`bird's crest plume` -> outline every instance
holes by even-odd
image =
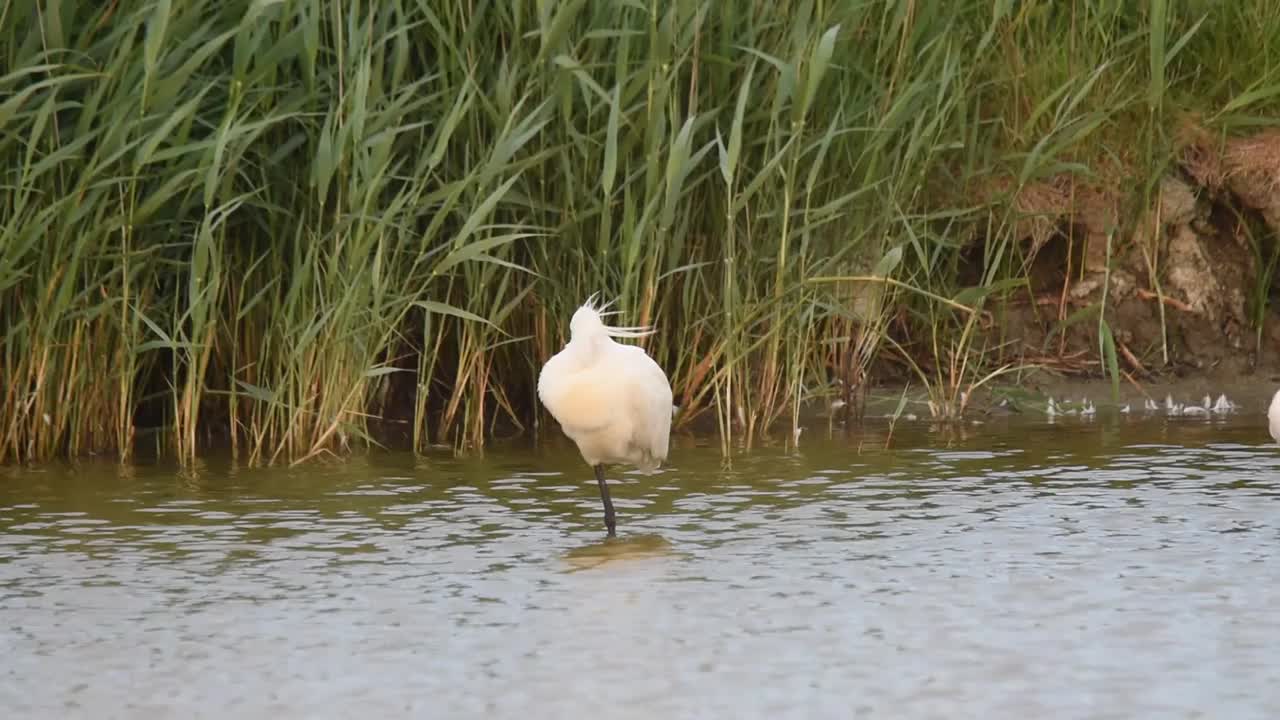
[[[577,326],[584,331],[598,327],[606,336],[617,338],[636,338],[645,337],[655,332],[654,328],[643,326],[608,326],[603,321],[603,317],[620,314],[621,310],[616,310],[605,312],[606,308],[615,303],[616,299],[610,301],[602,305],[597,305],[599,292],[590,295],[574,315],[571,325],[571,333]]]

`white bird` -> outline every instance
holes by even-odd
[[[594,468],[604,508],[605,522],[609,537],[615,535],[616,517],[604,473],[605,464],[628,464],[648,473],[656,471],[667,458],[673,410],[673,394],[665,372],[641,347],[616,343],[613,338],[637,338],[653,334],[653,329],[640,327],[608,327],[601,318],[618,312],[602,313],[603,307],[594,307],[595,293],[571,317],[569,343],[546,362],[539,375],[538,390],[539,399],[577,447],[586,463]]]
[[[1280,444],[1280,389],[1273,396],[1268,410],[1269,430],[1270,434],[1274,441]]]
[[[1237,406],[1227,398],[1225,394],[1220,394],[1213,408],[1213,411],[1218,414],[1226,414],[1235,410]]]

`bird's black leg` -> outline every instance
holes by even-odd
[[[605,477],[603,464],[598,464],[594,466],[596,478],[598,482],[601,496],[604,508],[605,522],[607,529],[607,533],[609,537],[614,537],[616,528],[616,517],[610,494]]]

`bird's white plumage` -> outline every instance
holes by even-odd
[[[1269,430],[1270,434],[1274,441],[1280,444],[1280,389],[1273,396],[1268,410]]]
[[[613,338],[640,337],[652,332],[644,329],[605,326],[599,309],[593,306],[594,296],[575,312],[570,324],[570,341],[542,367],[538,382],[538,396],[569,438],[573,440],[587,464],[628,464],[647,472],[657,470],[667,457],[674,396],[665,373],[641,347],[617,343]]]

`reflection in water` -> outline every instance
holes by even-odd
[[[605,540],[593,481],[574,453],[556,445],[463,459],[385,454],[297,469],[236,469],[214,460],[182,476],[167,468],[85,464],[0,470],[0,703],[7,717],[568,717],[1231,717],[1280,717],[1278,566],[1280,455],[1256,418],[1203,424],[1116,418],[1090,424],[1003,420],[942,438],[922,423],[899,423],[886,450],[884,428],[840,442],[805,438],[799,449],[764,448],[723,462],[715,449],[678,444],[662,473],[611,475],[622,535]]]
[[[574,548],[565,553],[564,558],[574,570],[599,568],[607,564],[634,561],[641,561],[664,557],[671,557],[675,555],[674,546],[660,535],[650,534],[630,536],[625,533],[616,537]]]

